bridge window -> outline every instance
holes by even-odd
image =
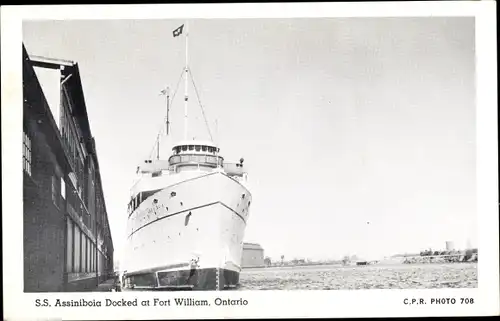
[[[189,145],[189,149],[188,147],[189,151],[193,151],[194,149],[194,145]]]
[[[183,145],[182,147],[182,151],[187,151],[187,145]]]
[[[207,146],[202,146],[202,151],[205,152],[207,151]]]
[[[196,144],[195,149],[198,153],[199,152],[201,151],[201,146],[197,145]]]

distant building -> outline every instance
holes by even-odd
[[[113,248],[94,139],[91,133],[80,76],[78,64],[74,62],[29,56],[23,44],[23,133],[22,137],[23,155],[23,212],[24,292],[48,292],[77,291],[94,288],[113,271]]]
[[[450,241],[447,241],[446,244],[446,251],[451,251],[455,250],[455,247],[454,242]]]
[[[265,265],[264,260],[264,251],[262,247],[258,244],[254,243],[244,243],[243,245],[242,260],[242,267],[252,267],[263,266]]]

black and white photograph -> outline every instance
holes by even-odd
[[[86,309],[93,319],[105,317],[95,309],[106,308],[109,318],[121,318],[111,308],[147,309],[165,309],[197,307],[174,315],[204,315],[200,309],[220,309],[215,315],[252,315],[236,308],[258,310],[257,296],[307,295],[326,295],[371,297],[405,293],[397,299],[398,309],[431,309],[425,313],[447,314],[432,306],[461,309],[465,316],[480,305],[487,314],[499,309],[478,301],[484,276],[498,267],[498,224],[494,232],[480,229],[498,222],[498,195],[495,213],[480,204],[487,201],[484,174],[478,170],[485,144],[480,143],[480,114],[496,105],[479,98],[478,18],[473,15],[331,16],[188,16],[189,7],[174,16],[168,13],[172,5],[157,6],[166,13],[149,18],[140,13],[156,11],[151,4],[137,14],[105,18],[86,14],[83,18],[22,18],[16,64],[20,66],[16,92],[21,93],[14,111],[23,127],[8,126],[15,150],[22,150],[22,175],[15,175],[20,204],[10,214],[21,229],[17,285],[30,308],[55,316],[63,309]],[[497,243],[484,248],[485,240]],[[141,318],[134,311],[126,317]]]

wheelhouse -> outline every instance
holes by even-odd
[[[222,167],[224,159],[218,155],[220,149],[211,143],[193,141],[193,142],[180,143],[172,148],[172,154],[169,160],[169,165],[177,169],[176,171],[182,170],[184,168],[191,168],[195,167],[201,169],[205,169]]]

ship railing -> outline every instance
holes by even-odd
[[[240,177],[244,177],[246,173],[243,169],[243,165],[239,163],[224,163],[223,168],[227,175],[228,174],[230,176]]]

